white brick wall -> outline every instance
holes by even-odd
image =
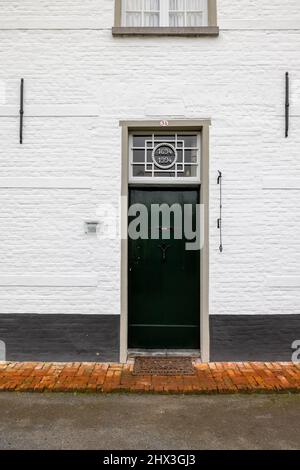
[[[111,33],[114,0],[39,0],[0,0],[0,151],[1,177],[70,178],[86,177],[92,181],[91,188],[32,188],[0,188],[1,210],[0,251],[0,278],[6,275],[91,276],[97,278],[97,286],[73,287],[62,285],[58,287],[10,286],[0,285],[0,313],[119,313],[119,272],[120,254],[118,241],[100,242],[83,234],[83,220],[94,218],[98,204],[107,201],[117,204],[120,191],[120,119],[144,119],[159,115],[161,107],[174,116],[176,107],[188,118],[212,118],[211,137],[211,219],[210,258],[211,314],[228,314],[299,313],[300,279],[299,195],[300,187],[300,4],[298,0],[242,0],[238,2],[218,0],[218,13],[221,30],[219,38],[113,38]],[[72,105],[74,109],[65,116],[25,116],[24,146],[18,144],[19,79],[25,77],[25,107],[53,107],[57,114],[64,114],[63,106]],[[224,203],[224,254],[218,252],[218,188],[216,181],[218,168],[223,171]],[[284,139],[284,74],[287,70],[291,74],[291,126],[289,139]],[[267,178],[293,180],[297,189],[273,189],[264,184]],[[18,29],[25,20],[36,29]],[[84,29],[70,29],[73,20],[76,27],[82,21]],[[83,105],[89,109],[96,106],[96,112],[83,111]],[[59,21],[59,29],[54,29],[55,21]],[[282,277],[282,286],[278,286],[278,277]]]

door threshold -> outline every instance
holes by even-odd
[[[189,357],[194,358],[200,360],[200,350],[181,350],[175,349],[177,350],[167,349],[128,349],[128,359],[132,359],[136,357]]]

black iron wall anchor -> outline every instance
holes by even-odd
[[[19,110],[20,118],[19,137],[20,144],[23,144],[23,127],[24,109],[24,80],[22,77],[20,87],[20,112]]]
[[[220,237],[220,241],[219,250],[222,254],[223,250],[222,235],[222,172],[220,171],[218,171],[218,175],[217,184],[219,185],[220,191],[220,196],[219,194],[220,201],[219,210],[220,208],[220,213],[219,217],[217,221],[217,228],[219,229]]]
[[[290,86],[289,81],[289,74],[290,73],[286,72],[285,79],[285,137],[287,138],[289,135],[289,114],[290,109],[289,94],[290,89],[289,91]]]

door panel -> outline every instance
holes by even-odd
[[[175,228],[175,218],[171,216],[169,227],[163,227],[161,218],[157,230],[158,239],[151,239],[151,204],[181,204],[179,205],[193,204],[193,225],[195,229],[196,210],[199,194],[196,189],[147,189],[130,189],[129,204],[143,204],[148,208],[149,220],[149,236],[147,240],[133,240],[129,238],[128,244],[129,274],[129,283],[128,344],[129,348],[137,348],[158,349],[162,348],[179,349],[199,349],[200,327],[200,251],[187,251],[185,245],[187,240],[183,237],[180,241],[174,238]],[[170,232],[170,239],[166,240],[162,237],[165,232]]]

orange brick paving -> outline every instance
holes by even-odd
[[[30,362],[24,363],[6,362],[0,364],[0,391],[41,392],[49,391],[62,392],[118,392],[122,391],[133,392],[188,393],[206,393],[277,392],[300,392],[300,364],[286,363],[225,363],[195,364],[196,372],[195,376],[133,376],[133,364],[67,363],[48,363]]]

